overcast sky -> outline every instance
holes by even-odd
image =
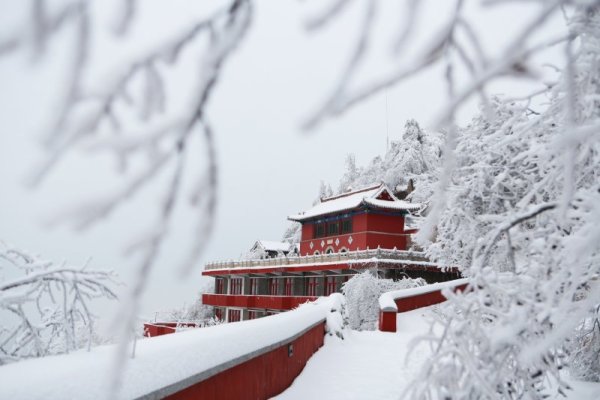
[[[199,288],[202,265],[209,260],[236,258],[258,239],[279,240],[288,225],[287,216],[310,206],[317,194],[321,179],[335,187],[344,170],[344,159],[348,153],[354,153],[360,165],[385,151],[387,138],[399,140],[406,119],[415,118],[425,127],[433,129],[437,110],[444,104],[445,94],[442,68],[434,68],[361,104],[340,118],[329,121],[310,133],[302,132],[300,125],[320,103],[334,86],[350,50],[356,39],[363,7],[358,2],[323,31],[308,33],[303,25],[321,1],[308,1],[256,1],[255,17],[248,35],[241,46],[228,62],[207,111],[216,133],[219,168],[219,202],[216,227],[207,250],[191,275],[181,278],[174,267],[183,241],[192,240],[183,228],[192,216],[181,214],[159,259],[143,302],[143,310],[146,315],[159,308],[175,307],[193,301]],[[33,64],[31,53],[24,51],[0,61],[0,239],[53,259],[81,263],[92,256],[94,267],[115,269],[127,283],[136,260],[122,256],[124,248],[144,227],[157,195],[152,189],[141,193],[128,205],[100,224],[85,232],[75,232],[66,225],[48,227],[47,223],[62,209],[110,187],[115,173],[114,163],[87,159],[85,155],[74,156],[61,163],[40,187],[29,189],[24,185],[27,175],[40,161],[39,133],[52,114],[65,77],[65,62],[69,56],[68,35],[50,48],[50,56],[41,64]],[[100,43],[94,54],[94,67],[100,71],[95,77],[102,83],[102,70],[118,63],[127,53],[151,44],[154,39],[175,29],[202,12],[194,13],[198,2],[176,1],[169,5],[188,4],[180,13],[145,2],[138,2],[147,7],[137,18],[138,25],[126,43]],[[471,13],[481,39],[491,54],[503,47],[515,26],[528,19],[527,7],[512,4],[490,9],[472,8]],[[378,14],[377,30],[366,67],[361,71],[360,79],[367,81],[399,63],[388,54],[403,14],[402,7],[386,1],[387,7]],[[448,2],[434,1],[423,10],[415,46],[435,33],[449,13]],[[14,8],[19,1],[1,1],[0,35],[18,25],[21,14]],[[527,82],[506,80],[492,88],[491,92],[522,93],[532,88]],[[474,99],[461,110],[459,122],[466,123],[478,110]],[[174,88],[184,88],[194,70],[183,69],[175,78]],[[564,29],[557,18],[545,26],[545,34],[555,34]],[[558,52],[551,52],[544,56],[560,65]]]

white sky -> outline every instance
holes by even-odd
[[[348,153],[354,153],[360,165],[385,151],[387,132],[392,140],[399,139],[406,119],[415,118],[425,127],[431,126],[446,97],[441,68],[435,68],[365,102],[340,118],[326,122],[316,131],[306,134],[298,127],[332,90],[358,32],[363,3],[357,3],[323,31],[307,33],[303,24],[321,2],[277,1],[256,1],[255,17],[248,36],[241,47],[228,62],[208,108],[208,115],[216,133],[219,164],[219,205],[216,228],[206,252],[191,275],[181,279],[174,263],[184,242],[191,239],[183,228],[193,216],[181,214],[153,273],[150,286],[143,300],[143,310],[147,315],[159,308],[176,307],[194,299],[200,286],[200,274],[204,261],[237,257],[258,239],[279,240],[288,224],[285,217],[310,206],[318,191],[320,179],[330,183],[335,189],[344,169],[344,159]],[[149,188],[105,221],[85,232],[75,232],[65,225],[49,228],[43,223],[60,210],[85,198],[101,194],[113,183],[115,164],[83,155],[68,157],[39,188],[31,190],[23,186],[27,175],[42,159],[38,144],[39,132],[52,114],[64,79],[64,62],[68,57],[68,39],[67,35],[49,49],[49,56],[43,64],[34,64],[30,53],[24,51],[0,61],[0,239],[53,259],[79,263],[92,256],[94,267],[114,268],[128,282],[135,260],[123,256],[123,248],[146,226],[157,197],[156,190]],[[100,43],[94,55],[93,76],[101,86],[104,70],[177,28],[195,15],[191,12],[199,2],[189,1],[168,2],[172,5],[188,4],[180,13],[143,1],[145,9],[138,17],[132,36],[126,43]],[[469,3],[472,19],[489,54],[497,54],[528,15],[529,6],[511,4],[482,10]],[[374,47],[359,79],[365,80],[379,75],[399,62],[388,54],[403,10],[395,2],[381,2],[387,5],[379,14]],[[430,1],[423,11],[418,38],[427,38],[435,33],[448,13],[448,2]],[[20,15],[13,0],[0,1],[0,35],[18,25]],[[491,92],[525,92],[533,87],[525,82],[508,80],[493,87]],[[175,97],[183,96],[192,69],[184,67],[174,78]],[[460,122],[464,123],[477,111],[474,99],[461,110]],[[564,28],[557,18],[545,27],[544,34],[556,35]],[[546,56],[560,63],[557,51]]]

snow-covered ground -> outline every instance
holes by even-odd
[[[327,336],[325,344],[308,362],[305,368],[289,388],[274,399],[283,400],[316,399],[321,398],[330,400],[373,399],[399,399],[410,382],[417,374],[423,362],[430,354],[429,346],[422,342],[416,346],[411,342],[415,337],[427,333],[429,329],[428,321],[432,316],[433,306],[397,315],[398,331],[395,333],[372,331],[348,331],[344,340],[334,337]],[[586,400],[600,400],[600,384],[566,379],[574,390],[567,393],[569,399]],[[412,350],[407,360],[408,349]]]
[[[325,345],[311,358],[302,372],[288,389],[274,399],[281,400],[321,398],[330,400],[369,399],[398,399],[410,381],[415,377],[422,363],[430,354],[428,346],[422,343],[413,349],[407,362],[405,362],[411,340],[417,336],[428,332],[429,328],[428,320],[432,312],[430,307],[399,314],[397,320],[399,330],[395,333],[372,331],[348,331],[344,340],[328,336]]]

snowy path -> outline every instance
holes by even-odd
[[[376,331],[366,332],[350,331],[345,340],[327,336],[324,345],[308,362],[302,372],[288,389],[273,399],[279,400],[324,399],[331,400],[400,399],[406,387],[416,376],[422,364],[430,353],[429,347],[422,343],[412,351],[407,363],[405,359],[413,338],[428,332],[432,306],[397,315],[398,332],[388,333]],[[568,399],[587,400],[600,400],[600,383],[581,382],[566,378],[574,390],[567,392]]]
[[[398,333],[387,333],[376,331],[366,332],[350,331],[345,340],[341,340],[335,337],[326,337],[325,345],[310,359],[303,371],[287,390],[274,399],[278,400],[311,399],[346,400],[355,399],[398,399],[408,383],[414,378],[420,366],[429,354],[428,346],[421,344],[412,352],[408,363],[404,363],[411,339],[427,332],[429,328],[426,316],[431,313],[431,309],[421,309],[398,315]]]

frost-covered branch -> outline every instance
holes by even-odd
[[[88,306],[90,302],[97,298],[117,299],[114,289],[118,283],[114,272],[88,269],[86,265],[79,267],[60,264],[45,260],[16,248],[0,244],[0,269],[4,274],[17,272],[18,276],[0,283],[0,312],[3,322],[0,332],[0,364],[28,358],[73,351],[83,347],[90,348],[95,334],[94,323],[95,317]]]

